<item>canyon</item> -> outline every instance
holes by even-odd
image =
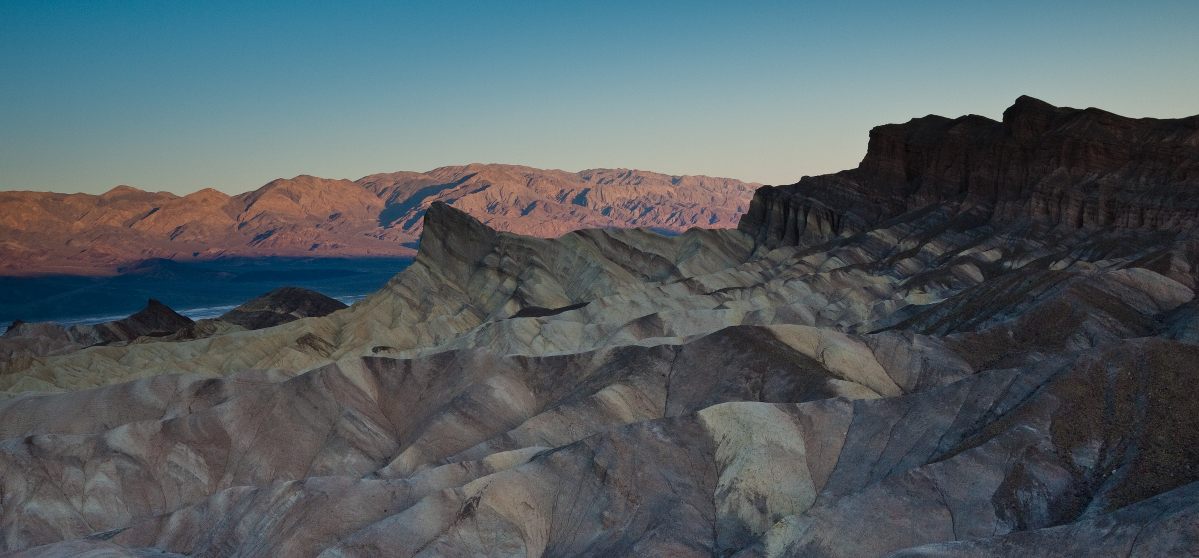
[[[872,129],[866,156],[856,169],[756,189],[733,229],[734,205],[646,222],[624,213],[623,222],[642,227],[677,226],[677,236],[583,219],[544,234],[427,196],[381,220],[421,232],[416,260],[378,292],[351,306],[256,329],[239,327],[196,338],[152,338],[32,357],[0,375],[0,550],[16,556],[736,556],[1151,556],[1199,554],[1199,408],[1192,387],[1199,378],[1199,118],[1139,119],[1020,97],[998,120],[928,116]],[[358,222],[377,227],[387,199],[413,199],[470,174],[462,170],[428,180],[387,174],[341,185],[362,192]]]

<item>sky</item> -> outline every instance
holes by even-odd
[[[568,170],[611,167],[730,177],[775,185],[855,166],[864,155],[869,128],[929,114],[998,116],[1022,93],[1062,106],[1095,106],[1130,116],[1177,117],[1199,114],[1199,0],[1165,1],[732,2],[576,1],[398,2],[185,2],[0,0],[0,189],[100,193],[118,184],[183,193],[210,186],[233,194],[299,174],[355,179],[373,173],[479,162],[509,163]]]

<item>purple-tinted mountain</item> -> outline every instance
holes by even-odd
[[[210,188],[184,196],[120,186],[100,195],[0,191],[0,275],[58,274],[105,274],[149,259],[200,260],[227,256],[358,257],[415,255],[424,213],[434,201],[450,203],[500,230],[551,238],[581,228],[644,227],[675,234],[693,227],[732,228],[747,208],[757,184],[700,176],[673,176],[634,170],[590,170],[577,173],[507,165],[478,164],[435,169],[426,173],[402,172],[367,176],[355,182],[306,176],[275,180],[254,191],[232,197]]]

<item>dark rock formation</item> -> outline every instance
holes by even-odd
[[[94,346],[126,343],[142,338],[167,337],[194,324],[192,320],[179,314],[164,304],[151,298],[144,308],[126,318],[92,325],[77,325],[65,326],[54,323],[28,323],[16,320],[0,339],[0,372],[12,371],[28,365],[33,358],[67,353]]]
[[[762,246],[809,245],[863,231],[906,212],[944,203],[981,208],[981,217],[1003,222],[1025,220],[1053,227],[1080,228],[1175,230],[1194,227],[1199,220],[1199,199],[1193,194],[1199,186],[1199,117],[1168,120],[1127,118],[1096,109],[1059,108],[1029,97],[1021,97],[1004,114],[1002,123],[974,115],[952,119],[930,116],[873,128],[866,156],[857,168],[830,175],[805,178],[794,185],[761,189],[738,228],[754,235]]]
[[[283,287],[272,291],[245,303],[222,315],[219,319],[251,330],[275,326],[305,317],[319,317],[347,307],[344,303],[314,291],[296,287]]]
[[[3,336],[11,338],[35,335],[45,335],[52,331],[56,332],[74,342],[94,345],[128,341],[141,337],[159,337],[168,335],[194,322],[179,314],[158,300],[150,299],[145,307],[132,315],[122,319],[90,325],[79,325],[65,326],[49,323],[28,323],[16,319]]]
[[[164,304],[154,299],[150,299],[145,308],[130,316],[123,319],[91,326],[102,340],[100,344],[121,341],[127,341],[141,337],[158,337],[168,335],[194,322],[190,319],[182,316]],[[72,326],[77,331],[83,331],[90,326]]]

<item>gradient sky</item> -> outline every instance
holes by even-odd
[[[778,184],[857,165],[871,126],[929,114],[998,116],[1021,93],[1066,106],[1096,106],[1131,116],[1179,117],[1199,113],[1199,1],[997,1],[897,2],[377,2],[51,2],[0,0],[0,189],[102,192],[117,184],[184,193],[208,186],[235,193],[298,174],[353,178],[376,172],[427,169],[471,162],[502,162],[571,170],[601,167],[627,167],[681,174],[707,174]]]

